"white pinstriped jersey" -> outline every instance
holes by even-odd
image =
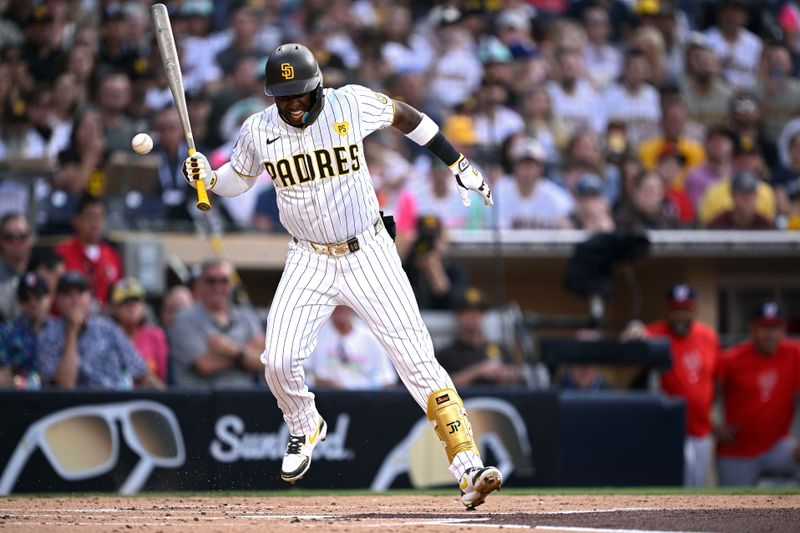
[[[266,169],[276,188],[281,222],[290,234],[297,238],[318,243],[334,243],[344,241],[366,230],[379,216],[378,202],[363,153],[363,139],[370,133],[393,124],[394,108],[391,98],[359,85],[349,85],[338,89],[324,89],[324,103],[318,118],[310,125],[301,129],[287,124],[279,115],[275,104],[249,117],[243,124],[231,158],[233,169],[241,175],[258,176]]]

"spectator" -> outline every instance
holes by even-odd
[[[785,337],[785,321],[780,307],[772,300],[760,304],[753,314],[750,324],[750,338],[725,351],[720,363],[719,376],[724,412],[723,420],[716,429],[717,441],[717,469],[720,486],[753,486],[764,476],[782,476],[792,480],[797,480],[800,452],[797,439],[790,432],[794,412],[796,396],[800,388],[800,347]]]
[[[119,150],[129,152],[131,151],[131,140],[143,127],[128,116],[128,109],[131,104],[132,96],[131,80],[124,72],[114,72],[107,74],[99,80],[96,99],[102,118],[107,147],[111,151]]]
[[[487,308],[487,304],[482,292],[473,287],[464,290],[459,296],[455,306],[458,328],[456,340],[437,354],[437,359],[451,376],[455,385],[459,387],[474,385],[512,385],[522,383],[522,374],[520,366],[511,362],[509,354],[502,346],[488,342],[484,336],[484,313]]]
[[[233,266],[223,259],[210,259],[201,264],[195,283],[196,301],[194,305],[178,313],[168,331],[175,381],[176,385],[184,387],[221,388],[234,387],[238,388],[255,386],[257,376],[263,373],[264,366],[260,359],[265,343],[263,326],[254,312],[250,309],[234,305],[232,301],[233,286],[232,282]]]
[[[535,139],[524,137],[515,140],[510,149],[513,173],[512,177],[502,179],[495,188],[498,211],[497,215],[499,228],[505,229],[562,228],[570,227],[568,216],[575,202],[570,195],[558,186],[543,176],[546,155],[542,147]]]
[[[354,389],[376,389],[392,387],[397,383],[397,376],[385,351],[369,329],[361,322],[354,319],[352,310],[345,306],[336,306],[329,320],[321,328],[316,347],[304,364],[312,385],[319,388]]]
[[[164,330],[160,326],[148,324],[148,310],[145,298],[145,290],[136,278],[129,277],[120,279],[112,286],[110,298],[111,306],[111,315],[134,346],[147,365],[150,372],[166,383],[168,379],[168,345]]]
[[[587,8],[583,13],[583,22],[587,37],[587,41],[583,50],[583,61],[586,66],[588,77],[592,84],[601,91],[615,81],[622,71],[622,56],[619,50],[609,43],[610,31],[610,25],[608,11],[600,5]]]
[[[463,103],[479,87],[483,73],[483,67],[475,52],[475,44],[470,33],[461,25],[462,19],[460,14],[453,18],[454,13],[448,18],[443,16],[436,34],[439,39],[439,45],[441,49],[433,60],[430,76],[427,86],[430,97],[435,104],[451,108]],[[421,109],[423,102],[406,101],[410,104]],[[405,71],[406,75],[412,73]],[[510,53],[505,50],[509,57]]]
[[[648,62],[642,51],[638,49],[630,49],[625,56],[624,69],[621,82],[612,84],[604,93],[605,107],[608,112],[608,120],[621,122],[625,127],[629,143],[635,148],[643,141],[657,135],[661,119],[660,112],[660,97],[656,89],[645,81],[648,77]]]
[[[63,21],[55,20],[51,11],[45,4],[34,7],[25,23],[25,33],[26,39],[23,51],[29,72],[37,82],[47,82],[50,76],[62,67],[64,60],[64,50],[62,46],[63,31],[58,32],[58,25],[63,30]]]
[[[32,233],[27,219],[22,213],[9,213],[0,218],[0,321],[14,317],[18,311],[16,303],[16,290],[20,276],[24,273],[31,254],[32,246]]]
[[[283,227],[280,222],[279,213],[277,203],[277,192],[274,186],[268,185],[259,193],[254,207],[251,225],[254,230],[262,232],[279,232],[284,231]]]
[[[42,385],[37,369],[37,353],[36,348],[37,336],[48,316],[52,300],[46,282],[34,273],[28,272],[21,279],[16,291],[17,303],[22,312],[15,318],[4,322],[0,327],[0,387],[11,386],[24,389],[37,389]]]
[[[411,246],[408,257],[404,260],[403,267],[408,277],[420,309],[448,310],[452,308],[454,298],[466,284],[467,273],[459,264],[446,259],[447,240],[442,225],[442,220],[434,215],[425,215],[417,218],[416,231],[416,239]]]
[[[76,117],[71,131],[69,144],[58,156],[59,167],[52,181],[52,187],[43,203],[37,218],[39,233],[61,235],[69,232],[76,207],[84,193],[88,191],[96,195],[100,194],[105,178],[104,169],[108,156],[106,139],[103,132],[102,117],[96,108],[90,106],[82,109]]]
[[[496,148],[512,135],[525,129],[524,121],[517,111],[509,107],[509,90],[497,80],[484,79],[477,93],[477,109],[474,118],[474,125],[476,136],[476,142],[489,157],[496,152]]]
[[[188,150],[177,110],[173,107],[168,107],[156,113],[153,120],[153,129],[158,135],[158,142],[154,148],[153,153],[159,157],[158,180],[154,193],[156,197],[152,199],[153,205],[144,211],[145,217],[165,221],[169,224],[188,224],[192,221],[190,210],[195,210],[194,204],[196,200],[194,193],[186,182],[181,171],[181,164]]]
[[[384,23],[385,41],[381,48],[381,55],[388,73],[397,73],[406,71],[417,72],[426,72],[431,66],[435,56],[433,47],[424,36],[414,31],[412,24],[412,15],[410,9],[404,5],[390,5]]]
[[[777,164],[776,146],[768,141],[762,133],[762,119],[763,115],[760,103],[754,93],[741,91],[734,94],[730,100],[729,113],[729,123],[737,138],[741,142],[746,139],[756,147],[764,159],[768,168],[774,168]]]
[[[414,218],[425,216],[436,216],[441,222],[444,229],[457,229],[467,227],[470,210],[464,208],[457,188],[452,186],[452,173],[446,165],[438,160],[432,162],[430,177],[419,187],[406,189],[411,195],[413,204],[415,208]]]
[[[63,258],[55,252],[52,247],[41,247],[33,249],[26,271],[35,273],[40,278],[46,282],[51,303],[54,302],[58,280],[66,270]]]
[[[786,221],[786,228],[790,230],[800,230],[800,177],[798,177],[787,183],[786,189],[789,203],[789,206]]]
[[[686,435],[684,450],[684,485],[689,486],[710,486],[713,448],[711,412],[714,395],[714,381],[720,358],[720,344],[716,332],[709,326],[696,319],[697,301],[694,289],[688,284],[680,283],[672,286],[667,293],[665,318],[645,326],[637,321],[632,322],[622,334],[623,341],[648,337],[665,337],[669,339],[672,362],[672,368],[661,375],[661,389],[670,396],[684,398],[687,406]]]
[[[27,99],[21,96],[13,96],[6,101],[2,103],[5,120],[1,123],[2,127],[0,142],[0,156],[4,159],[41,159],[46,157],[46,146],[40,135],[36,131],[31,124],[29,118]]]
[[[583,129],[589,129],[597,133],[604,132],[606,124],[606,110],[601,96],[582,75],[582,56],[579,49],[567,46],[560,46],[555,53],[559,72],[556,79],[548,82],[547,89],[551,100],[554,116],[567,135],[571,137],[577,131]]]
[[[756,211],[757,189],[760,181],[757,176],[750,172],[745,171],[737,174],[731,182],[731,190],[733,202],[732,208],[720,214],[709,222],[707,229],[767,230],[776,228],[774,223],[761,215]]]
[[[776,209],[779,215],[785,216],[789,210],[789,184],[797,180],[800,176],[800,128],[788,137],[788,162],[785,166],[781,166],[773,175],[772,181],[776,197]]]
[[[640,144],[638,152],[643,166],[648,170],[654,169],[657,163],[658,157],[667,145],[675,148],[684,158],[684,173],[704,161],[705,157],[703,146],[688,135],[686,106],[677,94],[671,93],[661,93],[661,134]]]
[[[634,49],[641,49],[649,65],[648,71],[648,75],[645,81],[655,87],[659,87],[663,86],[667,83],[666,44],[662,35],[657,29],[647,26],[641,26],[634,31],[631,40],[630,47]]]
[[[687,43],[686,54],[686,71],[681,87],[683,100],[686,104],[689,117],[694,121],[705,126],[726,122],[732,90],[719,76],[719,63],[714,51],[704,36],[697,34]]]
[[[223,74],[227,76],[233,72],[239,60],[244,57],[261,57],[266,55],[266,51],[259,46],[256,39],[259,28],[259,17],[257,12],[245,3],[232,10],[228,21],[231,32],[231,40],[229,46],[221,51],[216,56],[216,62]]]
[[[617,166],[607,160],[603,144],[609,143],[603,143],[598,135],[592,131],[583,129],[576,132],[570,139],[565,148],[561,158],[563,169],[560,175],[555,176],[553,180],[572,195],[575,196],[577,181],[585,174],[594,174],[602,179],[605,197],[613,203],[620,195],[620,172]]]
[[[550,97],[546,89],[540,86],[529,90],[522,98],[522,111],[526,126],[524,133],[538,140],[546,152],[548,164],[557,164],[560,158],[559,147],[565,145],[567,141],[566,134],[559,130],[553,115]]]
[[[745,168],[736,170],[732,179],[720,181],[708,187],[698,208],[698,220],[701,225],[706,226],[719,215],[732,209],[734,205],[732,190],[732,184],[736,177],[744,173],[754,174],[758,179],[758,175],[751,170]],[[756,188],[756,211],[764,218],[773,222],[775,218],[775,195],[770,185],[759,178]]]
[[[602,180],[594,174],[586,174],[580,178],[576,187],[575,202],[575,210],[570,216],[570,221],[575,229],[582,229],[594,232],[612,232],[615,227],[614,220],[610,210],[608,201],[603,194]]]
[[[115,248],[104,239],[106,224],[106,208],[103,200],[85,193],[76,208],[73,220],[74,236],[56,247],[56,252],[64,258],[65,269],[81,272],[88,280],[92,295],[99,303],[104,304],[108,301],[110,287],[123,276],[123,268],[121,259]]]
[[[800,80],[793,74],[791,54],[783,44],[773,43],[768,45],[763,58],[759,82],[756,92],[762,107],[763,115],[761,121],[762,128],[765,139],[774,146],[778,144],[783,127],[792,119],[800,115]]]
[[[139,48],[143,43],[131,38],[130,28],[135,26],[132,20],[128,7],[116,2],[109,2],[104,5],[102,12],[102,18],[100,26],[100,41],[98,49],[98,68],[104,72],[120,72],[127,78],[141,75],[145,66],[144,59],[144,52]]]
[[[693,225],[695,218],[695,210],[691,201],[680,180],[681,176],[681,171],[684,161],[682,156],[672,146],[666,146],[659,156],[656,168],[656,172],[662,180],[664,184],[666,198],[675,214],[679,225],[687,227]]]
[[[92,298],[88,281],[79,271],[68,271],[59,280],[56,295],[56,309],[60,316],[48,319],[40,332],[37,342],[37,363],[43,383],[69,389],[80,387],[97,388],[109,390],[130,390],[135,384],[149,388],[163,388],[163,383],[150,372],[145,362],[120,328],[108,318],[91,314]]]
[[[670,203],[666,198],[663,180],[654,172],[644,172],[637,177],[634,183],[634,188],[630,197],[621,203],[615,214],[615,221],[618,228],[627,230],[670,229],[677,227],[678,223],[675,212]]]
[[[175,285],[167,291],[163,298],[160,309],[159,320],[161,327],[167,332],[173,324],[175,316],[183,310],[190,307],[194,304],[194,297],[191,290],[186,285]]]
[[[707,130],[705,143],[706,161],[689,172],[686,178],[685,189],[691,201],[693,206],[697,207],[708,187],[715,183],[732,177],[733,169],[733,151],[735,144],[735,134],[727,126],[720,124],[714,124]]]
[[[745,0],[723,0],[718,3],[717,18],[717,26],[710,28],[706,33],[709,47],[714,51],[722,65],[722,74],[734,88],[751,89],[756,85],[758,65],[762,55],[762,43],[760,38],[745,28],[748,16],[747,10],[748,6]]]

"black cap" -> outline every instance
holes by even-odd
[[[28,272],[20,278],[17,288],[17,299],[20,301],[26,301],[32,296],[41,297],[49,293],[49,288],[46,282],[34,272]]]
[[[756,192],[758,187],[759,179],[755,173],[748,171],[741,171],[736,173],[731,182],[731,188],[732,192],[737,193],[747,192],[752,193]]]
[[[666,295],[667,307],[671,309],[694,309],[696,306],[696,295],[694,290],[689,284],[683,283],[679,283],[670,287]]]
[[[486,310],[488,306],[485,296],[477,287],[467,287],[454,298],[453,305],[454,310],[458,311],[471,310]]]
[[[759,304],[754,310],[751,317],[751,324],[765,326],[778,326],[784,324],[784,317],[781,309],[777,302],[771,300],[767,300],[759,303]]]
[[[57,293],[64,293],[71,290],[88,291],[89,289],[89,284],[85,276],[77,270],[71,270],[64,273],[59,279],[57,285]]]

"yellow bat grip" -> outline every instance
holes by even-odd
[[[196,207],[203,212],[211,210],[211,206],[205,184],[204,180],[198,180],[195,182],[198,201],[197,200]],[[197,151],[193,148],[189,148],[189,155],[192,155]]]

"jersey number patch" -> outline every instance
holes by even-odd
[[[294,79],[295,75],[293,66],[289,63],[281,63],[281,72],[284,79]]]

